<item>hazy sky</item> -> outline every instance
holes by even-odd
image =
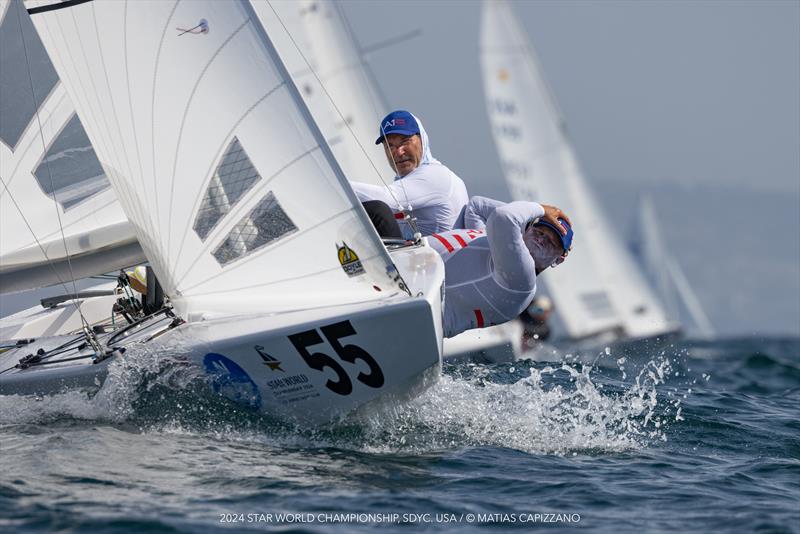
[[[617,2],[619,1],[511,2],[537,53],[563,112],[584,168],[595,185],[611,179],[643,184],[668,181],[775,190],[800,196],[800,1]],[[426,122],[435,155],[488,193],[501,172],[493,151],[483,99],[478,50],[481,2],[452,0],[443,2],[388,1],[344,3],[344,9],[363,48],[419,27],[423,35],[405,43],[374,52],[368,58],[391,105],[409,107]]]
[[[667,242],[685,271],[718,331],[726,336],[784,332],[800,335],[800,31],[800,1],[689,2],[529,1],[511,3],[533,45],[565,118],[581,164],[600,204],[618,225],[630,222],[638,191],[653,192]],[[417,2],[413,1],[345,2],[343,8],[363,49],[418,28],[423,34],[404,43],[370,53],[367,58],[392,107],[407,107],[424,119],[435,155],[464,178],[471,192],[508,200],[485,109],[478,49],[481,1]]]
[[[579,159],[602,208],[614,215],[613,222],[626,225],[639,191],[653,191],[667,241],[688,276],[716,327],[724,334],[800,333],[800,35],[800,1],[625,2],[596,0],[511,2],[530,39],[565,117]],[[425,121],[434,154],[464,178],[471,192],[508,200],[486,114],[478,52],[481,1],[347,1],[342,5],[362,49],[417,29],[422,36],[368,54],[369,62],[391,107],[408,107]],[[7,313],[11,298],[0,301],[0,315]]]

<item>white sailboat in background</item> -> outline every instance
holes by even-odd
[[[655,208],[649,195],[643,195],[639,202],[636,223],[632,226],[636,231],[632,237],[631,246],[632,251],[639,260],[650,282],[663,302],[670,317],[677,321],[688,316],[688,321],[680,320],[688,334],[705,339],[712,339],[715,335],[713,326],[678,262],[668,251],[660,231]]]
[[[620,338],[648,338],[678,331],[679,325],[669,320],[662,305],[645,280],[624,244],[624,239],[607,221],[587,184],[565,130],[564,122],[542,74],[534,53],[507,3],[486,1],[483,6],[480,47],[486,101],[494,138],[512,198],[516,200],[546,200],[562,208],[571,216],[576,228],[574,247],[569,260],[543,277],[569,338],[578,339],[605,335]]]
[[[10,293],[56,284],[66,293],[74,293],[72,280],[100,274],[145,261],[144,255],[95,154],[72,104],[51,63],[21,2],[2,0],[0,4],[0,148],[0,298]],[[84,302],[70,300],[46,309],[38,306],[2,320],[0,324],[0,340],[59,334],[82,327],[76,307]],[[114,300],[113,296],[85,305],[84,315],[109,318]]]
[[[99,159],[170,302],[175,319],[152,318],[134,326],[133,334],[114,334],[102,341],[108,348],[87,361],[112,361],[132,340],[182,341],[181,349],[213,376],[216,389],[263,410],[322,421],[388,395],[408,395],[438,376],[441,359],[442,262],[435,252],[422,245],[399,248],[389,255],[364,212],[271,40],[287,42],[269,2],[97,2],[63,3],[47,0],[26,2],[40,37],[73,101]],[[7,392],[36,392],[38,363],[20,369],[6,352],[0,365],[0,386]],[[92,365],[72,363],[75,385],[98,376]]]

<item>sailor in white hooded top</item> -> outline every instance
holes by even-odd
[[[414,231],[404,218],[402,212],[409,209],[419,231],[424,236],[463,227],[464,211],[469,198],[464,182],[447,167],[433,157],[431,153],[427,134],[420,120],[407,111],[397,110],[386,116],[380,124],[380,135],[375,144],[383,143],[387,158],[396,174],[395,182],[386,186],[379,186],[357,182],[350,182],[361,202],[376,200],[384,202],[393,210],[405,237],[412,238]]]

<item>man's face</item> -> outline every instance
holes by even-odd
[[[536,264],[537,272],[540,272],[554,263],[563,253],[563,249],[560,238],[552,228],[541,225],[531,225],[525,231],[523,237],[524,241]]]
[[[387,134],[383,143],[387,158],[391,166],[399,176],[403,177],[413,171],[420,165],[423,153],[421,139],[419,135],[406,136],[401,134]]]

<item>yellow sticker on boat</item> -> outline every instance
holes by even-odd
[[[344,241],[340,247],[337,243],[338,260],[346,274],[351,277],[366,274],[362,264],[355,251],[348,247]]]

